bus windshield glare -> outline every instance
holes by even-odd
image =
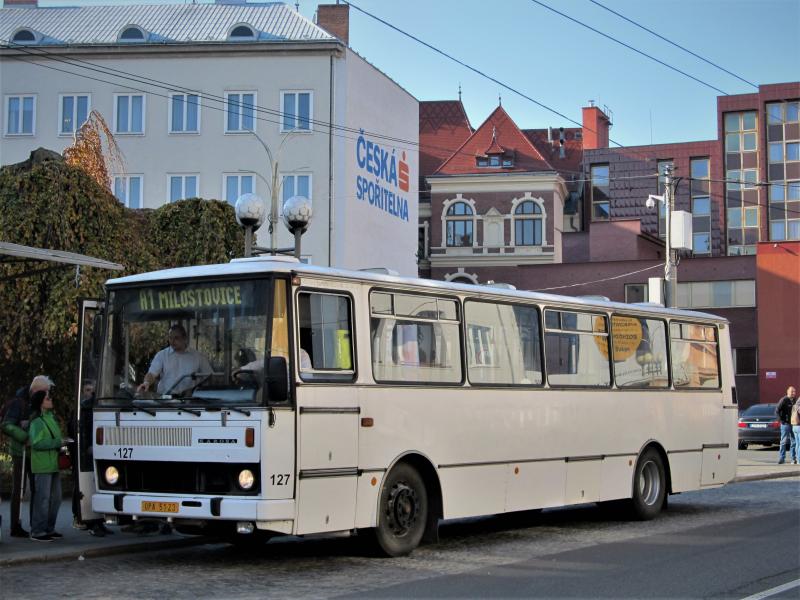
[[[271,282],[260,280],[235,280],[217,281],[203,280],[191,282],[111,290],[108,299],[108,323],[102,361],[102,376],[95,403],[97,407],[164,408],[258,405],[267,399],[263,389],[265,361],[269,353],[288,355],[285,296],[274,304],[271,323],[267,319]],[[271,324],[273,330],[273,340],[286,340],[267,344]]]

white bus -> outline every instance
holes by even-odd
[[[90,303],[85,310],[81,335],[84,359],[80,371],[84,419],[91,408],[93,428],[81,436],[80,462],[84,517],[166,519],[180,531],[226,532],[249,539],[280,534],[370,533],[378,550],[392,557],[409,553],[422,541],[436,541],[439,520],[596,502],[625,502],[635,518],[652,519],[666,504],[667,495],[725,484],[735,476],[737,410],[727,321],[713,315],[662,308],[307,266],[290,259],[257,257],[216,265],[172,269],[109,280],[103,319],[94,314],[104,303]],[[154,393],[137,391],[157,351],[165,347],[168,328],[180,323],[188,333],[189,346],[207,358],[212,370],[188,374],[182,385]]]

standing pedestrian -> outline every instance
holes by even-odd
[[[796,463],[800,463],[800,401],[795,401],[795,403],[791,413],[790,421],[794,438],[795,446],[795,453]]]
[[[12,460],[12,479],[10,517],[10,537],[28,537],[28,532],[22,526],[20,515],[20,506],[25,477],[30,473],[30,459],[26,457],[27,451],[29,418],[30,414],[29,387],[25,386],[18,389],[14,398],[10,399],[3,408],[1,431],[9,438],[9,450]]]
[[[50,388],[47,389],[37,391],[31,395],[31,404],[32,410],[29,434],[31,450],[31,468],[35,482],[32,499],[33,509],[30,540],[49,542],[64,537],[54,529],[61,500],[61,487],[58,458],[60,448],[70,442],[62,434],[53,412],[54,406]]]
[[[786,457],[787,446],[790,451],[790,461],[794,464],[798,464],[798,450],[793,433],[791,422],[791,414],[796,402],[796,388],[793,386],[788,386],[786,395],[778,403],[775,411],[780,423],[780,430],[781,430],[779,451],[778,464],[784,464]]]

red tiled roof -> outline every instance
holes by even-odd
[[[552,144],[548,139],[548,129],[527,129],[522,132],[556,170],[564,176],[572,174],[579,175],[581,171],[581,164],[583,152],[582,128],[564,128],[565,142],[564,146],[565,157],[560,159],[559,129],[552,129]]]
[[[473,130],[460,100],[444,100],[442,101],[423,101],[419,103],[419,168],[421,177],[432,174],[458,148],[469,138]]]
[[[434,174],[445,175],[484,173],[550,171],[555,170],[543,155],[523,133],[502,107],[498,107],[473,134],[439,168]],[[476,156],[483,156],[485,151],[492,145],[493,139],[507,151],[515,153],[514,166],[505,168],[495,167],[477,167]]]
[[[497,154],[504,154],[506,151],[497,141],[495,133],[493,132],[492,142],[489,148],[485,149],[484,155]]]

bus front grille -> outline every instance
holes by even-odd
[[[190,427],[104,427],[104,443],[113,446],[156,446],[179,447],[190,447],[192,443],[192,431]]]
[[[260,492],[259,464],[156,461],[125,461],[98,460],[98,488],[105,491],[124,492],[168,493],[252,496]],[[238,474],[244,469],[248,469],[255,475],[256,481],[250,490],[242,490],[238,484]],[[113,466],[119,471],[119,481],[113,486],[105,482],[103,475],[107,467]]]

